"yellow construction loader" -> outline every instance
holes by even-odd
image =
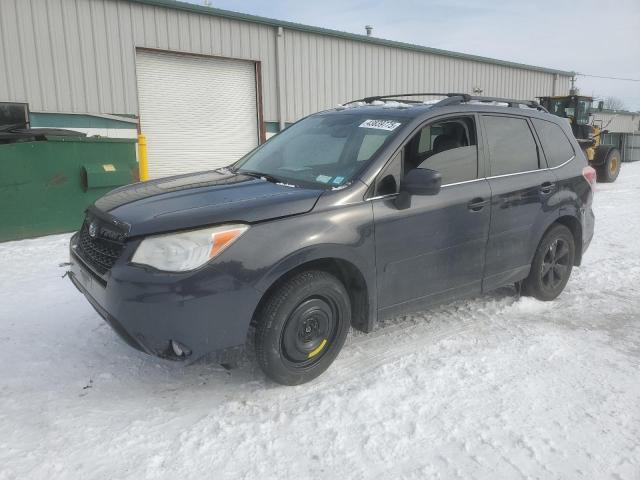
[[[541,105],[547,109],[550,113],[568,119],[571,125],[571,129],[579,144],[585,153],[590,165],[596,169],[598,182],[614,182],[619,174],[621,163],[620,151],[612,145],[601,145],[601,135],[608,132],[601,125],[597,126],[592,123],[590,114],[593,101],[592,97],[576,95],[539,97]],[[602,110],[602,102],[598,108]]]

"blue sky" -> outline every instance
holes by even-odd
[[[640,0],[597,1],[543,0],[528,1],[512,0],[489,0],[482,2],[470,0],[398,0],[391,2],[376,0],[325,0],[321,1],[271,0],[211,0],[210,6],[355,33],[364,33],[364,24],[374,25],[374,36],[432,47],[536,65],[597,75],[640,79]],[[578,84],[583,94],[620,97],[629,109],[640,110],[640,82],[626,82],[579,77]],[[189,0],[193,3],[202,4],[203,0]]]

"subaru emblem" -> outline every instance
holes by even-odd
[[[89,226],[88,231],[90,237],[95,238],[97,234],[98,228],[96,223],[95,222],[91,222]]]

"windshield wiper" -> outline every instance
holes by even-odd
[[[289,182],[277,177],[270,174],[267,174],[255,171],[245,170],[235,170],[235,173],[241,174],[257,178],[262,178],[272,183],[281,183],[288,184]]]

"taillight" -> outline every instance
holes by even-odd
[[[590,185],[592,189],[595,188],[596,178],[596,171],[593,167],[589,166],[587,166],[583,168],[582,173],[583,176],[587,181]]]

